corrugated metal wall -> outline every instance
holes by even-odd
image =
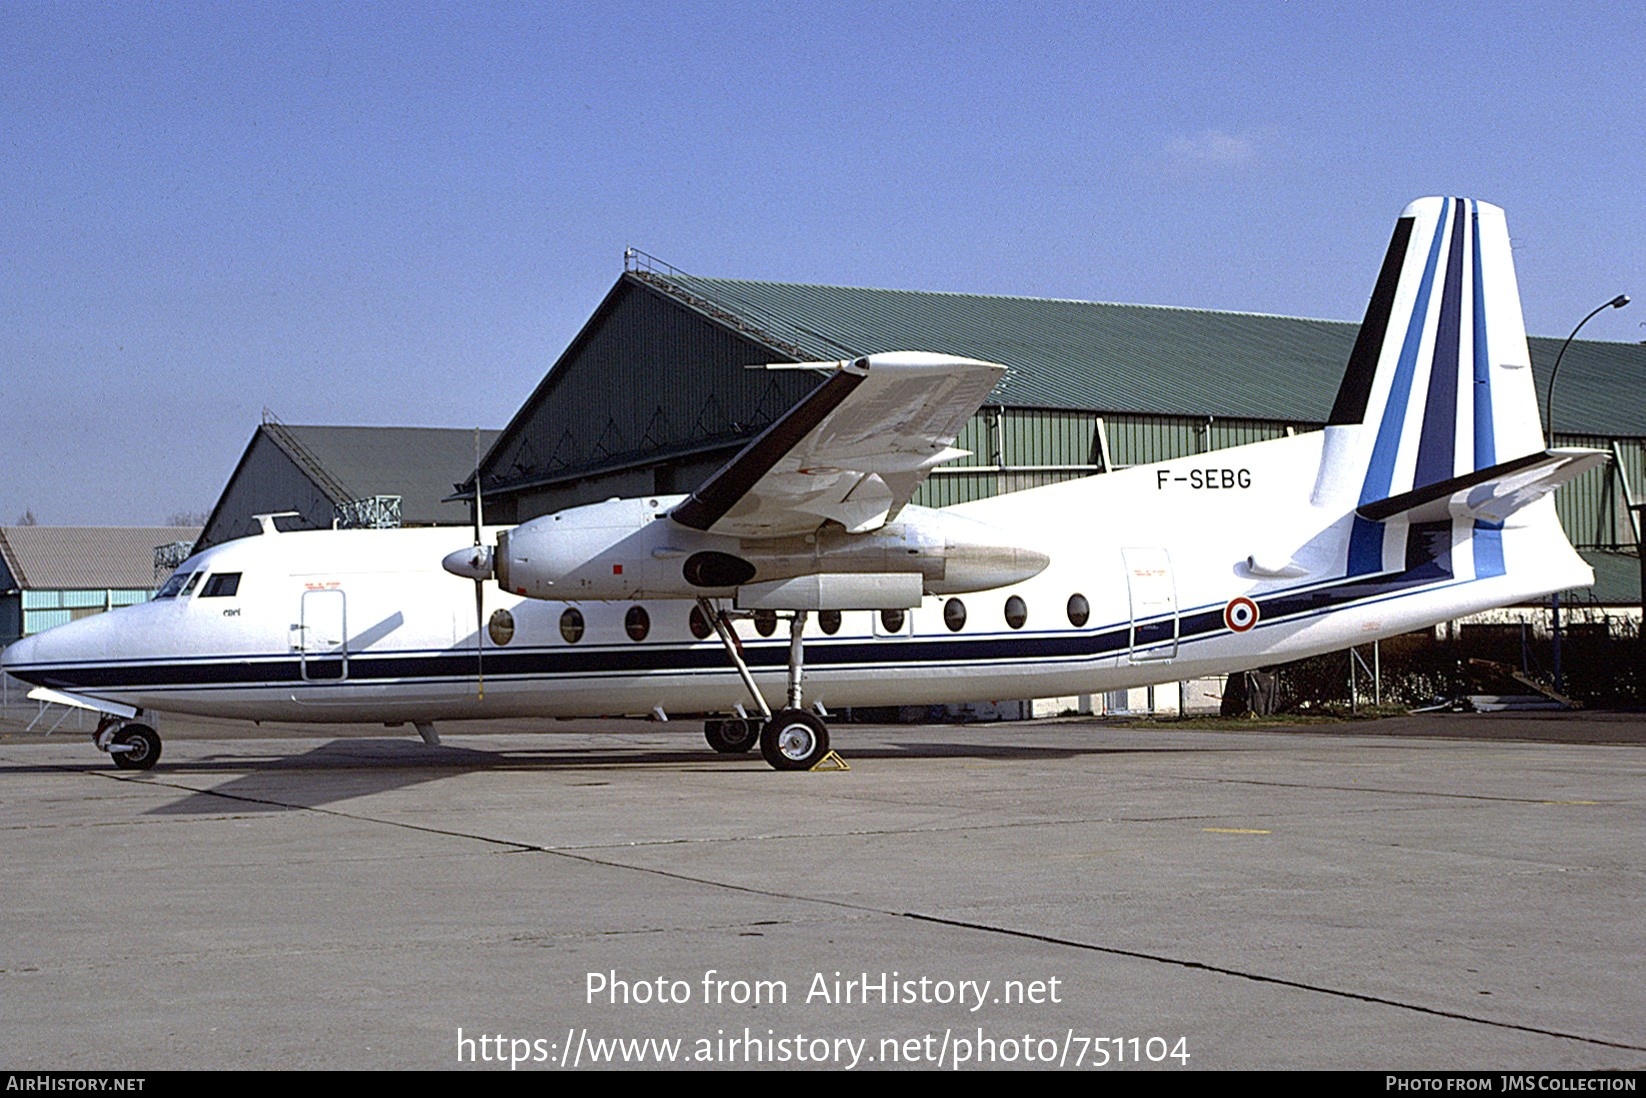
[[[1643,469],[1646,465],[1646,447],[1640,439],[1609,439],[1604,437],[1558,434],[1555,439],[1558,446],[1577,446],[1608,450],[1615,455],[1614,462],[1586,473],[1556,493],[1556,505],[1564,526],[1575,547],[1604,549],[1631,548],[1636,544],[1633,521],[1628,509],[1630,491],[1639,493]]]
[[[1175,458],[1284,436],[1289,425],[1263,421],[1190,417],[1126,415],[1102,416],[1095,412],[989,407],[972,417],[955,444],[972,455],[935,471],[914,500],[926,506],[942,506],[1107,471],[1101,435],[1107,434],[1108,461],[1116,469]]]

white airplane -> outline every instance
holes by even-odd
[[[263,534],[211,547],[189,558],[150,601],[23,638],[3,653],[4,670],[37,686],[30,696],[104,713],[95,741],[123,768],[152,767],[162,749],[149,710],[249,719],[410,724],[435,744],[434,722],[485,717],[710,714],[704,734],[718,752],[760,750],[775,769],[812,768],[830,751],[823,708],[1086,694],[1241,670],[1319,654],[1594,581],[1560,528],[1549,492],[1606,459],[1602,451],[1544,448],[1506,224],[1500,208],[1466,199],[1422,198],[1401,214],[1326,429],[932,510],[908,502],[933,466],[961,455],[952,444],[1006,367],[931,353],[894,352],[834,363],[783,364],[825,375],[818,387],[689,496],[627,499],[576,507],[503,529],[279,532],[267,517]]]

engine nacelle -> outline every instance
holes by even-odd
[[[764,600],[789,597],[799,600],[794,609],[859,609],[884,607],[890,601],[918,602],[919,593],[942,595],[990,589],[1022,581],[1042,571],[1050,561],[1044,553],[1011,542],[1001,530],[948,512],[913,506],[905,507],[896,521],[870,533],[851,534],[833,522],[811,535],[777,538],[742,538],[706,533],[669,521],[666,515],[682,496],[615,500],[572,508],[529,521],[500,536],[494,560],[496,578],[505,589],[531,598],[618,600],[649,598],[732,597],[745,588],[760,587]],[[860,577],[859,581],[784,585],[780,582],[811,576]]]

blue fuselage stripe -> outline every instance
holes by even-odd
[[[413,681],[466,680],[473,677],[475,664],[472,650],[415,653],[349,654],[347,680],[326,679],[326,661],[310,660],[306,679],[302,664],[287,655],[263,659],[147,661],[133,664],[83,663],[15,668],[14,675],[36,684],[60,689],[107,692],[273,686],[305,687]],[[1132,622],[1084,632],[839,641],[816,639],[806,646],[807,666],[816,670],[881,665],[938,667],[1038,661],[1080,661],[1124,654],[1133,648]],[[485,652],[485,669],[489,679],[730,672],[724,651],[718,644],[676,645],[636,644],[631,647],[557,648]],[[1364,601],[1375,601],[1450,579],[1431,563],[1409,572],[1346,580],[1258,597],[1260,628],[1269,628]],[[1185,611],[1177,622],[1178,645],[1230,635],[1220,606]],[[745,657],[754,670],[772,670],[786,667],[788,644],[745,644]],[[1152,631],[1171,644],[1171,616],[1139,622],[1138,648]]]

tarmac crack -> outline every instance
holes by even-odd
[[[1646,1051],[1646,1046],[1517,1023],[1395,999],[1179,958],[1064,938],[1022,930],[907,911],[903,917],[913,920],[1028,940],[1226,976],[1371,1004],[1386,1006],[1459,1021],[1631,1051]]]

